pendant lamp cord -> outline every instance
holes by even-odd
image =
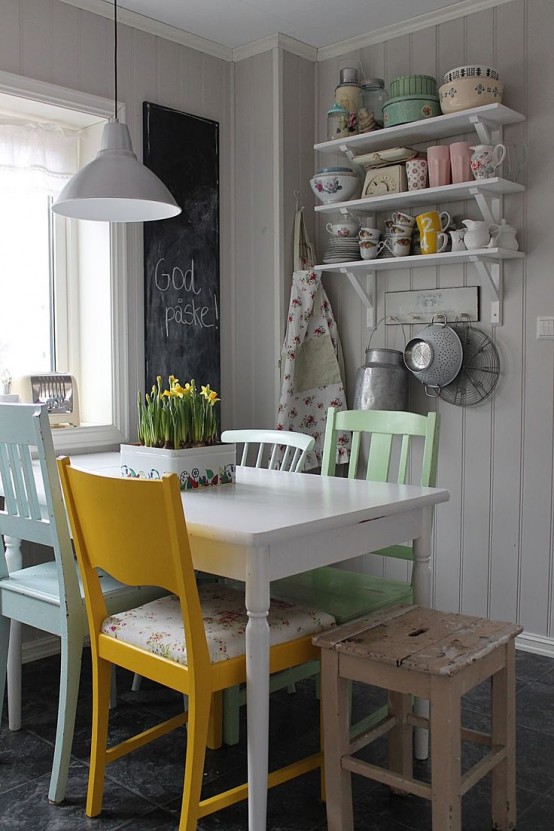
[[[114,121],[118,120],[117,106],[118,100],[118,38],[117,15],[117,0],[114,0]]]

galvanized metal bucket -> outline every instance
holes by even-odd
[[[384,318],[381,318],[372,333],[368,346],[365,351],[365,364],[358,368],[356,374],[354,401],[353,405],[354,409],[369,409],[407,411],[408,407],[409,373],[404,363],[402,351],[379,347],[371,347],[371,339],[377,328]],[[400,324],[406,341],[405,329]]]

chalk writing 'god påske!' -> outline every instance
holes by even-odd
[[[205,298],[202,302],[197,296],[201,293],[201,288],[196,283],[193,259],[189,268],[184,271],[176,265],[171,271],[164,270],[165,258],[161,258],[156,262],[155,277],[155,285],[160,293],[173,292],[190,296],[180,298],[164,307],[164,320],[165,334],[167,338],[173,325],[180,325],[204,328],[217,328],[218,322],[218,309],[217,298],[215,294],[210,298],[211,302]]]

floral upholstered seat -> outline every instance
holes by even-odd
[[[187,664],[187,655],[180,604],[176,596],[170,595],[133,609],[107,617],[102,623],[102,633],[182,664]],[[243,592],[223,585],[210,584],[198,588],[209,653],[212,662],[225,661],[245,654],[245,632],[248,618],[246,612]],[[335,625],[335,619],[325,612],[278,600],[272,600],[268,618],[271,646],[318,633]]]

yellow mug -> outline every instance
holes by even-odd
[[[448,236],[446,233],[430,230],[425,232],[421,235],[420,242],[421,254],[425,255],[439,253],[444,251],[448,242]]]
[[[416,220],[421,236],[428,231],[442,232],[446,230],[451,221],[450,215],[446,211],[440,212],[436,211],[429,211],[416,216]]]

